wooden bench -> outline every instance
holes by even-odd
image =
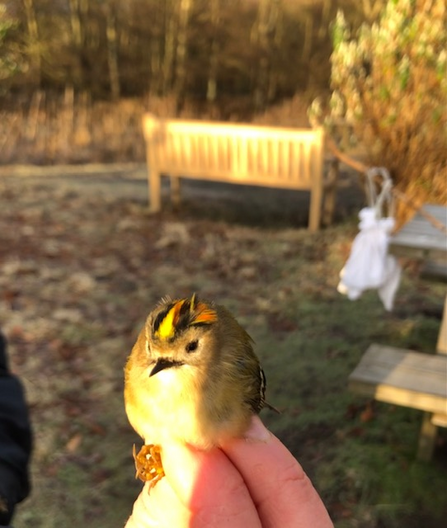
[[[240,184],[310,191],[309,229],[313,231],[318,230],[320,223],[323,195],[323,172],[324,138],[323,129],[293,129],[174,119],[159,119],[151,114],[145,114],[143,118],[143,128],[147,151],[147,159],[149,170],[149,199],[151,212],[158,212],[161,208],[161,174],[171,176],[171,196],[174,203],[180,200],[179,177],[190,178],[210,181],[218,181]]]
[[[390,239],[390,252],[399,257],[409,257],[421,260],[424,263],[420,274],[425,277],[438,279],[447,280],[447,238],[446,233],[432,224],[418,211],[413,218],[408,222],[395,234]],[[424,210],[428,213],[440,224],[446,226],[447,224],[447,209],[445,206],[429,204],[424,204]]]
[[[358,365],[349,377],[349,389],[359,394],[392,404],[404,406],[424,411],[424,417],[419,439],[418,458],[429,461],[433,452],[438,426],[447,427],[447,354],[427,354],[376,344],[372,344],[366,351]]]
[[[436,281],[442,281],[447,282],[447,261],[443,263],[432,261],[425,261],[421,268],[420,274],[422,278],[435,280]]]

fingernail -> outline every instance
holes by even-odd
[[[257,416],[252,418],[251,424],[244,436],[246,440],[263,443],[268,443],[271,437],[271,434],[264,425],[260,419]]]

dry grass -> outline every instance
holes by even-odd
[[[144,141],[141,128],[141,117],[144,112],[150,111],[161,117],[176,117],[239,121],[249,119],[248,102],[241,103],[241,106],[226,104],[224,108],[196,105],[190,102],[186,103],[180,113],[177,110],[174,96],[163,97],[150,96],[145,98],[122,99],[116,102],[92,102],[87,94],[76,94],[68,88],[63,95],[53,95],[42,92],[35,92],[30,101],[17,101],[6,109],[0,110],[0,138],[1,164],[28,164],[45,165],[126,162],[143,162],[145,158]],[[254,118],[255,123],[270,125],[297,126],[309,126],[306,115],[307,107],[305,100],[299,97],[294,97]]]
[[[40,165],[125,162],[143,162],[145,156],[144,141],[141,128],[141,117],[145,111],[151,111],[162,117],[173,117],[177,115],[174,97],[155,97],[124,99],[114,102],[92,102],[87,94],[75,95],[72,90],[66,90],[64,95],[56,95],[36,91],[29,102],[18,102],[11,108],[0,110],[0,149],[2,153],[1,164],[35,164]],[[187,104],[182,112],[180,117],[198,117],[199,110]]]
[[[1,164],[31,164],[42,165],[121,162],[143,162],[145,157],[144,141],[141,128],[141,117],[144,112],[151,111],[162,117],[176,117],[175,99],[171,97],[157,97],[122,99],[116,102],[93,102],[87,94],[76,95],[69,89],[62,95],[48,94],[44,92],[35,92],[29,101],[18,101],[0,111],[0,138]],[[194,109],[191,105],[187,105],[181,113],[181,117],[198,117],[198,109]]]
[[[273,126],[286,126],[302,128],[310,127],[309,121],[307,114],[308,106],[309,102],[305,96],[300,95],[296,95],[292,98],[284,101],[270,108],[260,115],[254,117],[253,122],[257,124]]]
[[[18,104],[11,110],[2,110],[0,114],[0,149],[2,153],[2,163],[10,164],[15,163],[50,164],[123,161],[142,161],[144,157],[144,142],[140,128],[140,117],[144,109],[144,103],[140,100],[121,100],[115,104],[107,103],[93,103],[85,93],[78,96],[68,89],[63,96],[50,96],[43,92],[36,92],[28,104]]]

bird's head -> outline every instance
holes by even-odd
[[[216,348],[216,328],[219,322],[217,310],[213,305],[201,301],[194,295],[189,299],[180,299],[176,300],[164,299],[149,316],[146,325],[146,350],[150,367],[149,376],[153,376],[166,369],[181,367],[185,365],[196,366],[207,362],[211,351]]]

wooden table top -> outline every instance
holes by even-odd
[[[390,237],[390,251],[399,256],[406,256],[418,258],[427,258],[440,261],[447,265],[447,235],[441,229],[437,228],[418,212],[414,217],[401,228],[399,232]],[[438,205],[425,204],[423,207],[425,211],[447,227],[447,207]]]

